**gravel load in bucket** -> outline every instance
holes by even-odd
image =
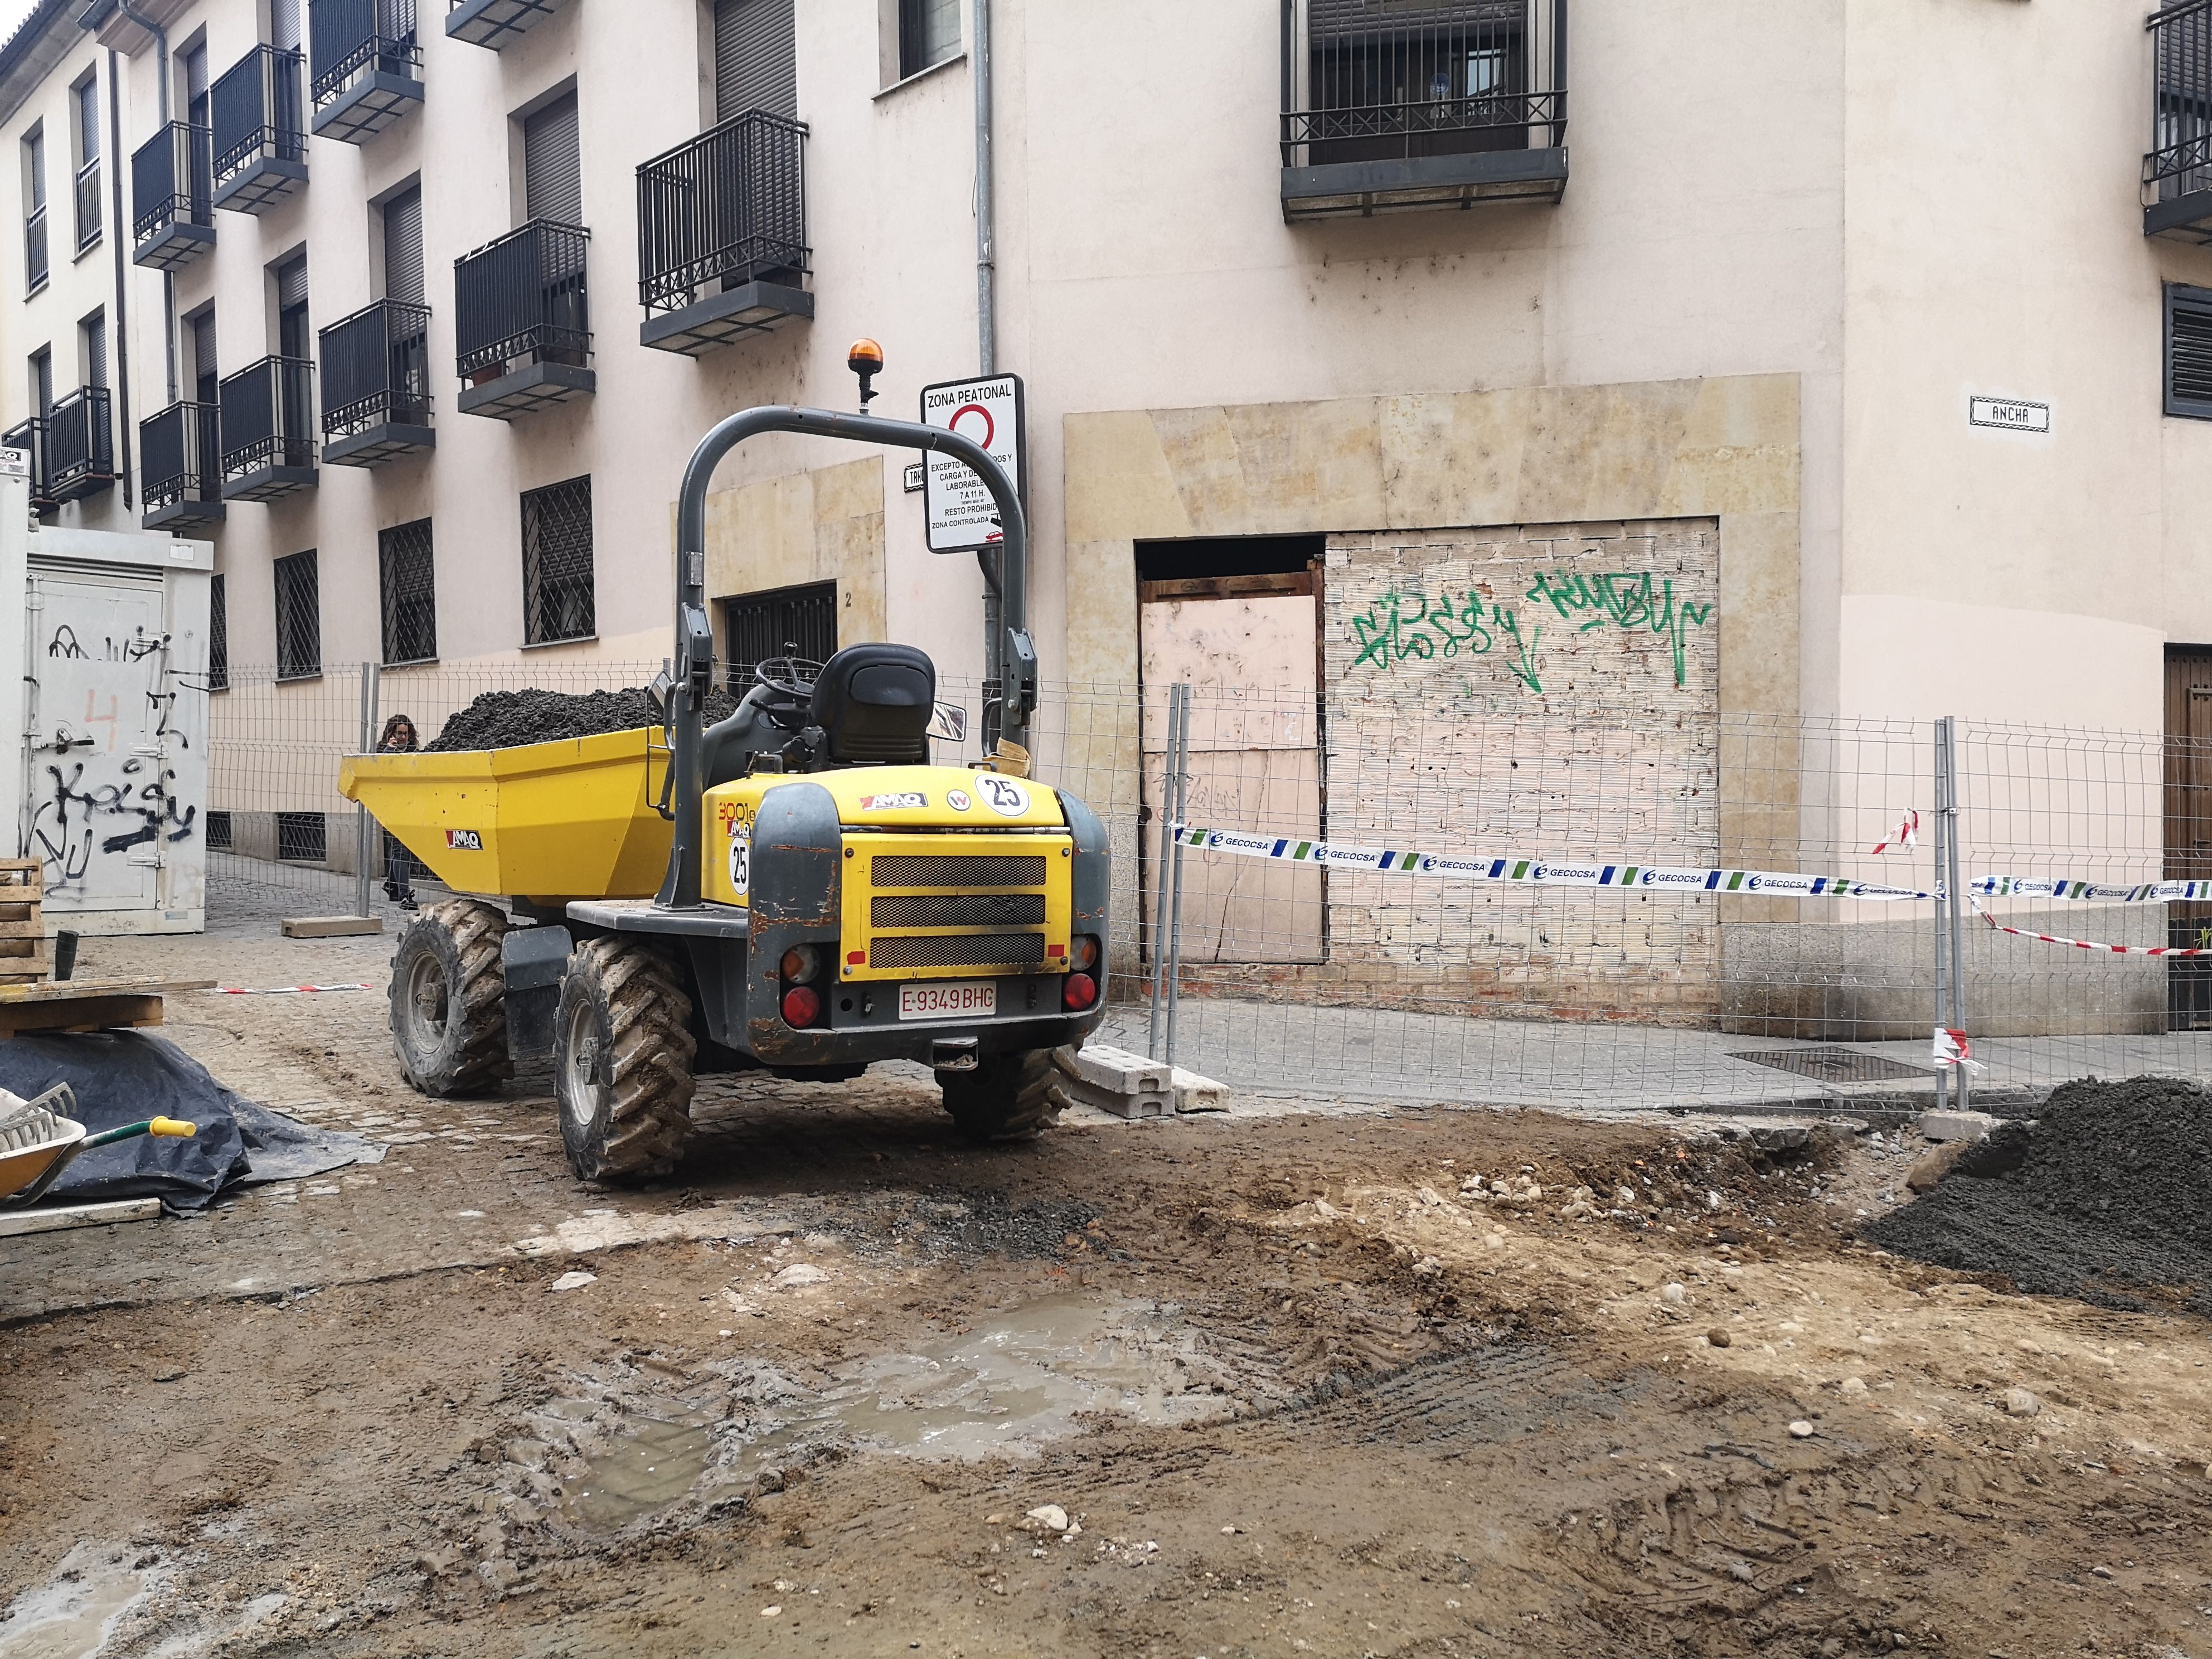
[[[1987,1139],[1966,1152],[1935,1190],[1868,1224],[1861,1236],[1898,1255],[1966,1272],[2003,1275],[2024,1292],[2074,1297],[2106,1307],[2134,1310],[2179,1305],[2212,1314],[2212,1092],[2184,1079],[2143,1077],[2118,1082],[2082,1081],[2057,1089],[2033,1122],[2001,1122]]]
[[[664,719],[652,693],[644,687],[633,687],[577,695],[537,690],[485,692],[451,716],[435,738],[423,747],[431,753],[504,748],[661,726]],[[735,701],[716,690],[708,696],[703,719],[710,724],[735,711]]]

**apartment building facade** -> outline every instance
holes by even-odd
[[[755,403],[853,404],[848,342],[873,335],[889,354],[878,410],[914,413],[921,388],[988,367],[1024,377],[1034,631],[1048,678],[1103,685],[1194,675],[1471,710],[1627,700],[1717,712],[1985,715],[2155,728],[2170,647],[2212,639],[2212,268],[2206,10],[1988,0],[1124,0],[1109,8],[989,0],[52,0],[0,54],[0,130],[21,163],[0,308],[0,427],[35,445],[54,522],[189,532],[216,544],[228,660],[306,679],[323,662],[653,661],[667,651],[674,492],[690,445],[715,418]],[[950,676],[981,676],[983,582],[972,560],[931,555],[902,456],[777,440],[747,447],[718,478],[708,577],[732,654],[885,636],[925,646]]]

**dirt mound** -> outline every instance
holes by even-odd
[[[633,687],[578,695],[538,690],[485,692],[450,717],[426,751],[442,752],[502,748],[659,726],[664,717],[652,693],[644,687]],[[735,702],[720,690],[710,693],[703,715],[709,724],[734,711]]]
[[[1863,1237],[1892,1252],[1959,1270],[2005,1275],[2025,1291],[2075,1297],[2109,1307],[2136,1310],[2178,1303],[2212,1314],[2212,1093],[2179,1079],[2143,1077],[2114,1084],[2089,1080],[2055,1091],[2034,1124],[2002,1123],[1988,1140],[1966,1153],[1936,1191],[1869,1224]]]

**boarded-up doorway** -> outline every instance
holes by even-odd
[[[1140,665],[1144,691],[1144,785],[1148,824],[1161,816],[1169,688],[1181,682],[1193,686],[1188,823],[1309,839],[1323,834],[1323,789],[1319,679],[1319,587],[1325,538],[1313,536],[1138,544]],[[1186,860],[1181,952],[1185,963],[1318,963],[1325,955],[1323,873],[1315,868],[1242,860]],[[1157,848],[1157,834],[1146,836],[1148,859]]]
[[[2212,880],[2212,647],[2168,647],[2166,661],[2164,805],[2164,877],[2170,880]],[[2169,1030],[2212,1030],[2212,958],[2167,958]],[[2167,944],[2179,948],[2202,945],[2212,934],[2212,904],[2172,903],[2167,908]]]

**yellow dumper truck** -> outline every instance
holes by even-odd
[[[1103,1017],[1109,869],[1105,827],[1075,796],[1021,775],[1036,665],[1024,627],[1026,538],[1018,500],[1003,470],[972,441],[936,427],[775,406],[732,415],[703,438],[685,471],[678,522],[677,650],[664,726],[490,750],[356,757],[344,762],[340,785],[458,896],[417,912],[398,939],[390,996],[394,1048],[411,1085],[434,1096],[483,1091],[509,1076],[514,1060],[551,1053],[563,1141],[579,1177],[605,1182],[665,1174],[678,1159],[696,1073],[758,1069],[795,1079],[848,1080],[874,1060],[908,1058],[931,1065],[957,1126],[979,1139],[1030,1134],[1058,1115],[1052,1050],[1083,1041]],[[714,465],[739,441],[775,430],[949,453],[978,475],[996,501],[1004,543],[984,557],[1000,603],[988,659],[1000,691],[982,726],[992,752],[973,765],[930,764],[935,671],[922,652],[891,644],[855,644],[821,665],[784,659],[763,665],[731,718],[702,729],[715,659],[703,588],[703,501]]]

